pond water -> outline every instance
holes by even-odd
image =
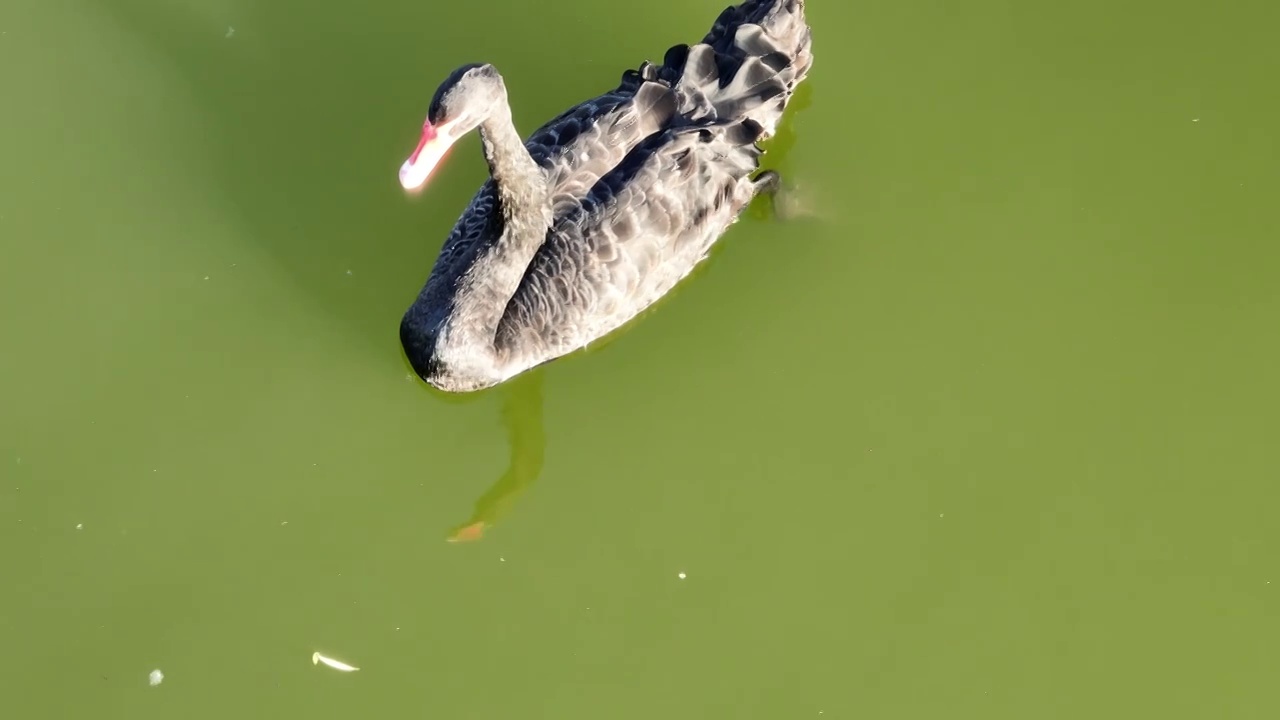
[[[753,208],[691,281],[617,337],[481,394],[447,398],[410,376],[396,333],[449,228],[486,173],[475,136],[460,143],[426,193],[408,198],[395,181],[437,83],[462,62],[490,60],[505,74],[521,132],[615,83],[623,69],[703,34],[726,0],[645,3],[232,0],[10,0],[0,13],[0,554],[0,686],[9,715],[25,718],[427,717],[454,718],[1273,718],[1280,540],[1278,526],[1280,314],[1275,3],[809,2],[816,63],[767,156],[803,213],[782,220]],[[361,668],[346,674],[310,661],[317,651]]]

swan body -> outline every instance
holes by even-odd
[[[521,141],[513,125],[503,78],[491,64],[473,64],[460,67],[436,90],[418,147],[400,169],[401,184],[409,190],[420,188],[455,139],[478,128],[491,175],[456,222],[419,296],[402,317],[401,343],[414,370],[433,387],[450,392],[469,392],[496,385],[526,370],[572,352],[620,327],[669,291],[699,263],[757,193],[776,187],[776,173],[759,173],[760,141],[772,135],[791,95],[812,65],[810,30],[804,17],[804,0],[750,0],[726,9],[698,45],[671,47],[661,64],[646,63],[624,73],[619,87],[567,110]]]

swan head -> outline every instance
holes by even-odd
[[[501,77],[492,65],[485,63],[464,65],[451,73],[436,91],[422,126],[422,133],[416,148],[400,168],[399,179],[405,190],[415,190],[421,188],[455,142],[481,124],[498,107],[505,102],[505,87]]]

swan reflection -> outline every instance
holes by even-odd
[[[511,508],[517,498],[537,480],[543,467],[545,447],[542,394],[543,372],[537,371],[516,379],[502,389],[503,396],[501,415],[508,437],[510,449],[508,467],[492,486],[479,498],[469,519],[451,530],[447,538],[448,542],[466,542],[478,540]]]

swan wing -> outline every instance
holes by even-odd
[[[614,330],[645,309],[691,272],[752,198],[755,189],[749,176],[757,167],[760,151],[754,144],[762,128],[748,121],[672,128],[650,136],[630,151],[617,166],[604,175],[573,210],[559,215],[508,306],[496,337],[498,352],[547,359],[572,351]]]

